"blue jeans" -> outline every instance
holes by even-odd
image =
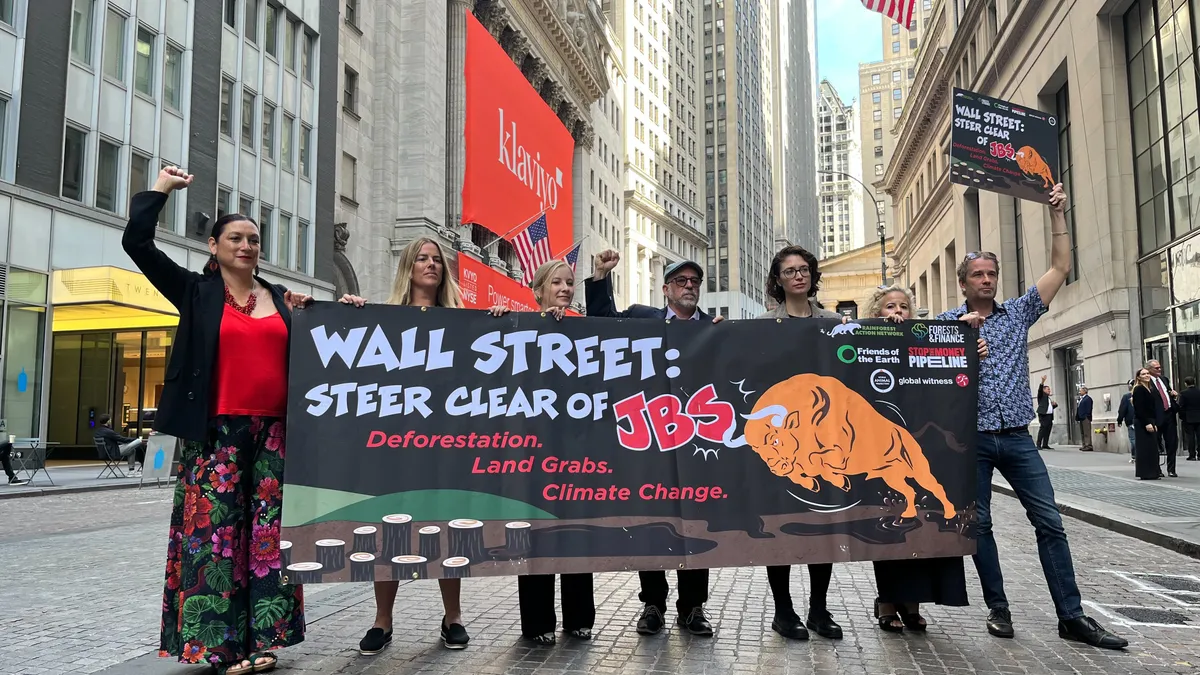
[[[1002,571],[992,527],[991,500],[993,471],[998,470],[1011,486],[1026,511],[1029,520],[1034,527],[1041,564],[1059,619],[1068,620],[1083,616],[1080,593],[1075,578],[1072,559],[1061,516],[1056,505],[1052,486],[1044,462],[1028,431],[997,434],[978,433],[977,445],[978,513],[977,536],[977,552],[973,558],[981,584],[986,605],[991,609],[1007,608],[1009,603],[1004,592]]]
[[[1126,426],[1127,430],[1130,447],[1130,452],[1131,458],[1135,458],[1136,454],[1135,429],[1132,424]]]

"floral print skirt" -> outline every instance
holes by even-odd
[[[160,656],[173,656],[186,663],[235,664],[253,654],[302,642],[305,628],[301,587],[280,583],[280,548],[281,486],[284,470],[284,419],[275,417],[222,416],[212,419],[205,443],[185,442],[174,498],[163,601]]]

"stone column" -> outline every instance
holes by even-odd
[[[448,18],[447,43],[447,86],[446,109],[447,122],[446,183],[446,225],[459,233],[460,238],[470,241],[470,230],[461,224],[462,216],[462,190],[465,165],[465,141],[464,137],[466,96],[464,75],[467,23],[466,12],[474,8],[475,0],[449,0],[447,4]]]

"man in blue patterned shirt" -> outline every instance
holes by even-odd
[[[990,357],[980,362],[977,455],[978,465],[977,551],[974,560],[989,613],[986,626],[993,636],[1011,638],[1014,632],[995,539],[990,508],[993,472],[998,469],[1014,490],[1034,526],[1042,568],[1057,612],[1059,637],[1104,648],[1123,649],[1128,641],[1110,632],[1083,613],[1070,550],[1047,470],[1027,428],[1036,415],[1028,391],[1029,372],[1027,348],[1028,332],[1064,284],[1071,267],[1071,246],[1064,213],[1065,199],[1061,184],[1054,187],[1050,195],[1052,241],[1050,269],[1024,295],[997,304],[999,261],[993,252],[968,253],[956,271],[966,303],[937,317],[944,320],[964,320],[981,329],[981,336],[989,345]]]

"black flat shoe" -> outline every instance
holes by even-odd
[[[809,634],[802,620],[792,611],[789,616],[785,615],[776,614],[772,622],[772,628],[775,632],[784,637],[793,640],[809,640]]]
[[[1013,638],[1015,634],[1009,609],[1005,608],[997,608],[990,611],[986,621],[987,630],[992,636],[1009,639]]]
[[[838,640],[843,638],[843,632],[841,626],[834,621],[831,614],[827,611],[814,611],[810,610],[806,624],[807,628],[821,636],[829,639]]]
[[[1123,649],[1128,645],[1128,641],[1106,630],[1090,617],[1083,616],[1079,618],[1066,621],[1060,620],[1058,624],[1059,636],[1066,640],[1082,642],[1098,648],[1117,650]]]
[[[691,610],[687,617],[679,616],[678,621],[679,625],[685,628],[693,635],[704,637],[711,637],[713,634],[713,628],[706,615],[703,607],[696,607]]]
[[[469,636],[464,626],[458,623],[450,624],[448,627],[443,620],[441,627],[441,638],[445,647],[452,650],[461,650],[466,648],[469,642]],[[551,634],[552,639],[554,634]]]
[[[360,641],[359,650],[362,655],[375,655],[380,653],[389,645],[392,640],[392,630],[385,631],[381,628],[377,627],[372,627]]]

